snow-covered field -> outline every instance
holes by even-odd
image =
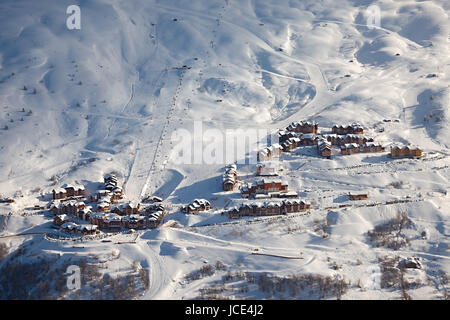
[[[310,275],[344,279],[347,287],[341,299],[448,299],[450,174],[450,3],[445,0],[421,1],[363,1],[267,0],[261,1],[101,0],[80,2],[81,30],[69,30],[66,25],[68,1],[3,0],[0,6],[0,196],[14,198],[14,204],[0,203],[0,243],[5,243],[9,254],[0,264],[29,262],[40,257],[56,257],[58,270],[83,258],[93,258],[103,274],[125,276],[143,268],[148,272],[149,282],[136,299],[191,299],[201,297],[308,299],[336,298],[304,280],[276,285],[280,279]],[[321,128],[357,122],[364,126],[366,134],[387,147],[397,144],[419,146],[425,154],[424,158],[393,160],[385,152],[320,158],[315,147],[302,147],[281,156],[282,179],[312,205],[310,212],[271,217],[231,220],[220,212],[245,201],[237,191],[222,191],[222,173],[229,162],[182,164],[176,161],[176,142],[171,137],[178,128],[192,131],[200,122],[204,130],[261,129],[273,132],[299,120],[316,120]],[[105,174],[114,171],[123,182],[127,199],[139,200],[146,195],[159,195],[170,210],[164,221],[175,220],[154,230],[108,235],[109,243],[98,239],[81,241],[57,240],[44,234],[53,232],[50,213],[25,209],[48,203],[51,190],[66,183],[83,184],[92,193]],[[395,218],[404,211],[411,221],[400,233],[409,242],[396,249],[371,241],[367,233]],[[178,209],[197,198],[209,199],[213,210],[187,216]],[[418,258],[422,268],[401,271],[385,257],[403,259]],[[243,181],[253,181],[254,165],[237,165]],[[348,192],[369,192],[369,200],[348,202]],[[373,29],[368,23],[374,6],[380,10],[380,26]],[[386,285],[388,275],[396,279],[392,285]],[[81,298],[96,298],[86,290]],[[33,235],[6,237],[20,233],[39,233]],[[70,293],[60,298],[78,298]],[[277,290],[267,290],[271,283]]]

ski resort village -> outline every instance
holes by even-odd
[[[440,300],[449,298],[450,166],[450,8],[447,1],[274,1],[192,0],[187,4],[177,0],[81,2],[81,24],[70,27],[68,4],[55,5],[53,1],[6,0],[0,6],[0,299],[313,299],[423,299]],[[68,281],[78,274],[80,281]]]

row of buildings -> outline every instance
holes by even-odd
[[[288,184],[281,181],[277,179],[275,180],[262,179],[262,180],[256,182],[246,186],[241,187],[240,192],[241,190],[241,196],[245,198],[259,194],[268,194],[273,192],[284,193],[288,192]]]
[[[91,224],[107,230],[114,230],[124,228],[155,228],[160,222],[164,216],[165,210],[161,204],[149,206],[144,212],[135,212],[125,215],[114,212],[93,212],[85,208],[72,212],[59,212],[55,215],[54,220],[55,225],[61,226],[65,223],[70,222],[75,218],[87,221]],[[79,229],[74,228],[71,232],[75,232]]]
[[[407,157],[412,158],[418,158],[422,156],[422,151],[420,148],[416,147],[404,146],[405,147],[394,146],[396,147],[391,147],[390,157],[395,158],[403,158]]]
[[[90,219],[90,223],[96,225],[103,229],[108,230],[119,230],[123,228],[131,229],[148,228],[154,228],[158,226],[164,215],[164,212],[158,211],[148,215],[134,214],[125,216],[121,216],[117,214],[110,212],[95,213],[91,215]]]
[[[340,147],[340,151],[342,155],[349,155],[357,153],[367,153],[384,152],[385,148],[379,144],[373,143],[368,143],[361,145],[354,143],[350,143],[352,144],[347,144],[343,145]]]
[[[98,227],[97,225],[89,224],[82,224],[80,225],[73,222],[66,222],[60,226],[62,230],[66,232],[67,233],[73,233],[87,235],[94,235],[99,233]]]
[[[289,132],[304,133],[317,133],[319,132],[318,123],[314,121],[313,122],[305,121],[301,121],[299,122],[293,122],[288,126],[287,126],[285,130]]]
[[[74,185],[66,184],[61,187],[62,188],[53,189],[52,192],[52,196],[53,200],[61,200],[65,199],[69,200],[78,197],[85,197],[86,193],[84,186],[80,185]]]
[[[364,130],[362,126],[356,123],[345,126],[339,125],[334,125],[332,128],[332,133],[335,134],[341,135],[354,134],[363,134],[364,132]]]
[[[290,132],[300,133],[307,134],[315,134],[319,133],[318,123],[314,121],[311,122],[307,121],[301,121],[299,122],[293,122],[286,127],[285,131]],[[363,134],[364,130],[362,126],[356,123],[344,126],[340,125],[334,125],[332,128],[332,133],[340,135],[353,134]]]
[[[261,216],[278,215],[297,212],[305,211],[310,209],[310,204],[305,202],[302,200],[284,200],[280,202],[269,202],[259,203],[243,204],[242,203],[240,207],[236,207],[228,211],[229,218],[238,218],[244,216]]]

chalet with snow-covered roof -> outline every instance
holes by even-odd
[[[320,154],[323,158],[324,157],[330,158],[331,156],[332,151],[330,142],[324,139],[320,139],[322,140],[319,140],[317,145],[319,156]]]
[[[204,199],[195,199],[193,202],[184,208],[184,211],[186,211],[186,213],[192,214],[197,212],[210,210],[211,206],[210,207],[210,202]]]
[[[63,224],[71,221],[71,219],[69,215],[63,214],[59,214],[54,217],[53,223],[58,226],[64,225]]]
[[[350,134],[363,134],[364,132],[364,130],[362,126],[358,124],[352,124],[350,125],[344,126],[340,125],[336,125],[332,127],[332,133],[341,135]]]
[[[88,221],[90,216],[92,213],[92,208],[91,206],[87,206],[78,211],[78,218],[84,220]]]
[[[117,186],[113,188],[111,192],[112,192],[111,196],[111,200],[112,202],[116,202],[122,199],[123,199],[123,189],[120,187]]]
[[[157,196],[148,196],[146,197],[141,201],[145,203],[149,203],[162,202],[163,200],[163,199]]]
[[[73,234],[74,233],[86,235],[93,235],[99,233],[98,226],[96,225],[88,224],[84,224],[80,225],[72,222],[68,222],[61,225],[61,230],[65,231],[64,232]]]
[[[135,229],[140,228],[144,228],[147,226],[146,217],[144,216],[138,215],[132,214],[134,215],[130,215],[122,217],[122,225],[124,228]]]
[[[301,139],[297,137],[294,137],[290,138],[281,144],[281,147],[284,152],[288,152],[291,151],[301,145]]]
[[[318,123],[314,122],[302,121],[300,122],[292,122],[286,129],[286,131],[290,132],[305,133],[318,133]]]
[[[147,222],[147,226],[150,228],[155,228],[159,225],[162,220],[162,219],[164,216],[164,212],[162,211],[158,211],[153,213],[148,217]]]
[[[129,203],[124,203],[117,206],[115,206],[111,208],[111,212],[118,213],[116,214],[123,215],[127,215],[138,214],[139,212],[140,207],[140,203],[136,202],[127,202]]]
[[[52,196],[53,200],[61,200],[66,198],[79,197],[84,197],[86,194],[84,186],[80,185],[75,186],[73,185],[66,184],[61,187],[62,188],[57,188],[52,190]]]
[[[422,151],[421,149],[417,147],[405,146],[404,147],[395,146],[391,148],[390,156],[393,158],[403,158],[407,157],[412,158],[418,158],[422,156]]]
[[[103,222],[103,220],[105,220],[107,216],[107,213],[103,212],[98,212],[94,213],[91,213],[89,219],[90,224],[98,225],[101,226]]]
[[[253,195],[260,194],[268,194],[272,192],[288,192],[288,185],[280,180],[272,180],[264,179],[248,186],[241,187],[241,197],[247,198]]]
[[[62,188],[66,189],[67,197],[81,196],[85,196],[86,194],[84,186],[80,185],[76,185],[65,184]]]
[[[85,207],[85,205],[83,201],[70,200],[71,201],[63,202],[56,202],[56,201],[51,205],[50,210],[53,214],[64,214],[77,215],[77,213]]]
[[[312,146],[317,145],[318,141],[320,140],[320,136],[313,133],[307,133],[309,134],[305,134],[300,137],[300,145],[307,146]]]
[[[116,176],[117,175],[115,175],[111,173],[104,175],[104,182],[105,184],[110,183],[117,185],[118,180]]]
[[[278,215],[297,212],[305,211],[310,209],[310,204],[307,203],[301,200],[284,200],[281,202],[266,202],[262,203],[242,204],[238,207],[232,208],[228,213],[229,218],[238,218],[244,216],[263,216]]]
[[[104,220],[103,220],[101,225],[99,226],[105,229],[112,230],[119,230],[123,227],[122,222],[122,217],[121,217],[118,215],[111,213],[109,213]]]
[[[78,231],[84,235],[93,235],[99,233],[98,227],[97,225],[87,224],[82,224],[84,225],[80,225],[77,227],[77,231]]]
[[[349,193],[349,200],[355,201],[362,200],[367,200],[368,198],[368,194],[366,193],[355,194],[353,193]]]
[[[360,147],[358,144],[352,143],[350,144],[346,144],[342,146],[341,146],[340,150],[342,155],[349,155],[357,153],[361,152],[360,151]]]
[[[373,142],[373,138],[369,138],[365,136],[356,134],[351,134],[341,135],[335,134],[331,134],[325,136],[327,140],[328,141],[333,145],[341,146],[345,144],[351,143],[355,143],[360,145],[364,144],[368,142]]]
[[[96,202],[105,201],[105,199],[108,199],[108,201],[111,201],[112,193],[112,191],[104,189],[100,189],[102,190],[97,190],[95,198]]]
[[[384,152],[385,150],[385,149],[381,144],[371,143],[366,143],[361,146],[361,152],[370,153],[380,152]]]
[[[166,211],[164,206],[160,203],[153,203],[149,205],[145,208],[145,213],[148,214],[154,213],[159,211],[165,213]]]
[[[260,161],[264,161],[276,156],[278,156],[282,154],[283,150],[281,146],[282,145],[276,144],[271,145],[271,146],[263,148],[263,149],[258,151],[257,156],[257,160]]]
[[[65,189],[63,188],[57,188],[52,190],[53,199],[56,200],[62,199],[67,197],[67,193]]]
[[[111,208],[111,203],[106,201],[102,201],[98,203],[97,203],[96,207],[96,211],[99,212],[105,212],[110,210]]]
[[[290,139],[290,138],[294,138],[298,137],[299,134],[298,133],[281,130],[279,130],[277,134],[278,142],[281,144],[286,141]]]
[[[61,230],[65,231],[67,233],[73,233],[77,232],[77,227],[79,226],[75,223],[71,222],[67,222],[61,225]]]
[[[233,164],[226,166],[225,171],[225,172],[222,177],[222,186],[224,191],[231,191],[234,189],[235,185],[237,182],[237,173],[236,168],[237,168],[235,164]]]
[[[235,183],[234,178],[227,176],[228,177],[224,177],[222,185],[223,185],[223,190],[226,191],[232,191],[234,189]]]

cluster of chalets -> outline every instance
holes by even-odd
[[[104,182],[103,189],[97,190],[94,194],[90,195],[86,198],[86,192],[83,186],[73,186],[67,185],[59,190],[53,190],[53,200],[51,204],[50,210],[55,216],[54,221],[55,225],[60,226],[62,230],[71,233],[92,234],[97,233],[99,228],[107,230],[119,230],[123,228],[131,229],[146,228],[154,228],[158,226],[165,214],[164,206],[160,203],[162,199],[155,197],[153,203],[144,208],[137,202],[125,202],[119,203],[124,197],[122,188],[118,186],[118,178],[113,174],[109,174],[104,177]],[[94,213],[91,205],[87,206],[84,201],[92,203],[96,209]],[[77,220],[76,222],[87,222],[90,224],[77,224],[72,220]],[[89,227],[92,225],[96,227]]]

